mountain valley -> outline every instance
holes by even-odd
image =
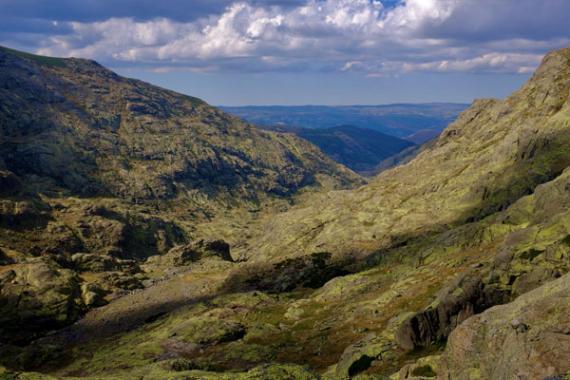
[[[365,134],[345,156],[334,157],[325,145],[351,136],[341,128],[310,130],[297,121],[261,130],[248,122],[266,124],[257,118],[238,119],[198,99],[117,75],[94,61],[43,57],[0,47],[0,379],[410,379],[568,379],[570,373],[570,48],[550,52],[526,84],[504,100],[480,99],[464,110],[462,105],[442,105],[438,123],[450,123],[436,139],[420,147],[399,139],[392,143],[400,148],[386,153]],[[366,179],[355,173],[373,170],[381,160],[396,155],[400,165]],[[434,126],[420,123],[418,128],[403,128],[407,137]],[[407,159],[405,149],[417,149]]]
[[[250,106],[235,107],[221,106],[223,110],[262,127],[286,127],[316,129],[324,129],[347,125],[374,130],[388,135],[406,139],[417,144],[422,144],[434,138],[468,106],[467,104],[441,103],[425,103],[421,104],[356,105],[350,106]]]
[[[389,159],[393,159],[399,155],[406,155],[419,150],[419,147],[408,141],[391,136],[369,129],[356,127],[347,125],[330,128],[321,128],[317,129],[286,127],[263,127],[267,129],[285,133],[292,133],[314,144],[331,158],[360,174],[368,176],[377,174],[379,165]]]

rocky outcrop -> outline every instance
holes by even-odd
[[[343,268],[352,260],[335,261],[330,253],[326,252],[316,252],[304,257],[283,260],[274,264],[258,264],[254,263],[243,266],[237,271],[233,275],[227,282],[229,287],[235,284],[243,285],[247,288],[263,290],[272,293],[287,292],[299,287],[312,288],[318,288],[324,285],[328,281],[334,278],[348,274],[349,272]]]
[[[105,290],[100,287],[99,285],[91,283],[85,283],[81,285],[81,297],[84,305],[89,308],[102,306],[108,303],[104,298],[106,294]]]
[[[494,307],[478,315],[469,318],[451,333],[441,364],[441,368],[438,374],[440,378],[471,379],[562,379],[570,374],[570,362],[569,358],[570,346],[570,273],[521,296],[511,303]]]
[[[476,274],[463,274],[451,284],[441,291],[436,300],[426,309],[408,318],[399,328],[396,334],[396,341],[401,348],[409,351],[445,341],[451,332],[466,319],[486,309],[491,306],[505,302],[508,296],[506,293],[490,287],[486,287],[480,276]]]
[[[82,309],[81,293],[78,280],[72,271],[60,268],[55,264],[48,261],[38,259],[25,263],[0,267],[0,334],[4,343],[9,342],[23,343],[45,331],[61,327],[74,321],[78,318]]]
[[[168,255],[174,256],[174,264],[179,266],[184,265],[209,257],[216,257],[222,260],[233,262],[233,259],[230,252],[230,247],[228,243],[222,240],[199,240],[199,241],[183,246],[178,246],[171,249],[168,253]]]
[[[368,369],[378,362],[385,360],[389,361],[394,358],[392,352],[394,345],[392,341],[384,336],[377,336],[373,334],[369,334],[359,341],[352,345],[346,348],[335,368],[335,376],[340,379],[349,379]]]

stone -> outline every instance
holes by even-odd
[[[81,310],[80,288],[77,279],[71,270],[59,268],[55,263],[39,259],[30,262],[12,265],[10,270],[2,276],[0,286],[0,332],[7,341],[21,342],[34,338],[52,329],[61,327],[73,322],[80,316]]]
[[[442,372],[438,373],[442,378],[475,379],[509,379],[513,378],[540,379],[559,376],[564,378],[570,371],[570,273],[560,278],[547,283],[519,297],[510,303],[494,307],[468,319],[451,333],[441,364]],[[521,321],[532,321],[530,327]]]
[[[104,298],[106,292],[98,285],[94,283],[83,283],[81,286],[81,295],[83,302],[86,306],[90,308],[95,307],[102,306],[108,303]]]

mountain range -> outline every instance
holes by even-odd
[[[315,129],[278,126],[274,127],[263,127],[267,129],[287,133],[292,133],[314,144],[335,161],[342,164],[360,174],[365,175],[376,174],[379,165],[388,158],[395,156],[404,151],[410,152],[416,150],[416,145],[412,142],[395,137],[370,129],[346,125],[336,127]]]
[[[197,99],[119,76],[92,61],[43,57],[1,48],[0,53],[0,377],[28,379],[393,379],[566,379],[570,372],[570,47],[547,54],[531,79],[507,99],[478,99],[431,142],[421,147],[410,160],[400,151],[401,164],[367,180],[332,160],[302,136],[323,146],[347,130],[339,128],[320,133],[264,131]],[[435,126],[423,113],[416,123],[378,127],[401,131],[401,138]],[[321,126],[359,125],[333,116]],[[450,122],[461,106],[441,105]],[[306,127],[293,119],[283,121],[287,127]],[[363,106],[355,112],[377,112]]]
[[[389,135],[410,140],[417,144],[422,144],[435,137],[464,110],[469,106],[465,104],[442,103],[427,103],[423,104],[356,105],[352,106],[258,106],[220,107],[229,113],[240,117],[257,125],[264,126],[294,127],[316,129],[336,127],[346,125],[370,129]]]

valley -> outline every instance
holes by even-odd
[[[0,47],[0,379],[430,379],[564,379],[570,376],[570,53],[570,47],[548,53],[529,81],[506,99],[479,99],[466,109],[461,105],[330,108],[331,120],[314,124],[310,107],[280,109],[251,107],[241,110],[214,107],[201,100],[118,75],[93,61],[44,57]],[[405,151],[417,145],[393,137],[397,150],[378,149],[377,137],[333,127],[344,124],[347,111],[356,127],[356,118],[385,118],[379,132],[410,138],[427,129],[443,130],[439,136],[406,158]],[[326,145],[348,137],[355,148],[337,157]],[[383,159],[394,158],[381,173],[365,178],[355,172],[373,171]],[[411,128],[404,110],[418,118]]]

